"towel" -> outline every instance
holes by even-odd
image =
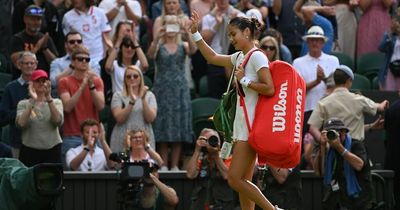
[[[356,177],[354,169],[351,166],[346,160],[343,160],[343,166],[345,177],[346,183],[347,195],[351,197],[358,197],[358,196],[361,191],[361,187],[360,187]],[[329,148],[328,152],[325,158],[325,165],[324,184],[326,185],[330,185],[332,180],[333,172],[333,164],[335,157],[335,151],[333,148]],[[349,152],[351,149],[352,139],[349,134],[347,134],[344,142],[344,146]],[[336,158],[344,158],[342,157],[336,156],[338,157]]]

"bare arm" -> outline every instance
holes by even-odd
[[[134,21],[135,23],[139,23],[141,19],[141,17],[135,14],[129,6],[125,0],[125,3],[123,4],[125,12],[126,15],[128,19]]]
[[[389,9],[393,4],[393,0],[382,0],[382,4],[383,4],[385,8]]]
[[[320,142],[320,147],[316,155],[314,162],[314,171],[317,176],[323,176],[324,174],[325,156],[327,148],[327,144],[325,140],[324,142]]]
[[[71,160],[71,161],[69,165],[70,169],[75,171],[79,169],[79,168],[86,156],[86,155],[90,152],[83,149],[82,150],[77,156],[74,156],[76,157]]]
[[[145,98],[145,93],[143,97],[142,96],[143,111],[144,119],[146,123],[152,123],[155,119],[157,114],[157,110],[153,107],[150,107],[150,106]]]
[[[113,8],[106,13],[106,16],[109,22],[113,21],[116,16],[118,15],[119,11],[119,7],[115,7]]]
[[[93,100],[93,102],[98,111],[100,111],[104,108],[105,104],[105,101],[103,92],[99,91],[95,88],[96,89],[90,90],[90,93]]]
[[[103,152],[105,156],[105,158],[107,162],[107,166],[109,169],[114,168],[116,164],[115,162],[110,160],[109,157],[112,152],[106,140],[105,131],[104,127],[102,123],[100,123],[100,128],[99,139],[102,146]]]
[[[157,17],[154,22],[153,27],[153,40],[158,39],[158,37],[160,33],[160,31],[162,27],[162,21],[161,17]]]
[[[279,16],[281,12],[282,6],[282,0],[274,0],[272,8],[272,12],[276,15],[274,16]]]
[[[52,51],[48,48],[45,49],[41,51],[43,52],[43,53],[47,62],[50,63],[55,59],[56,59],[56,57]]]
[[[147,150],[146,148],[146,151],[152,159],[156,161],[159,166],[163,165],[164,162],[160,155],[152,148],[148,145],[149,146]]]
[[[302,8],[306,1],[304,0],[297,0],[293,7],[293,10],[296,15],[301,19],[304,21],[305,19],[302,12]]]
[[[310,125],[309,131],[310,133],[314,138],[317,142],[319,142],[321,137],[321,133],[319,129],[320,128],[318,128],[314,125]]]
[[[359,5],[360,9],[364,12],[371,6],[372,2],[372,0],[359,0]]]
[[[115,119],[117,124],[121,124],[125,122],[127,119],[129,115],[129,114],[132,110],[134,105],[134,101],[131,101],[131,103],[129,103],[123,108],[117,107],[112,109],[112,114]]]
[[[164,197],[166,206],[170,206],[173,207],[177,205],[179,201],[179,199],[174,189],[168,186],[162,182],[155,176],[151,173],[150,172],[150,176],[153,182],[160,191]]]
[[[21,115],[17,115],[16,119],[16,123],[20,128],[24,128],[27,124],[30,118],[34,104],[35,103],[33,99],[31,99],[30,98],[29,103],[26,108]]]

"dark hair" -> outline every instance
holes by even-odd
[[[264,37],[268,36],[272,36],[273,37],[277,40],[279,45],[282,44],[282,37],[281,33],[277,30],[273,28],[269,28],[266,30],[265,31],[262,36]]]
[[[339,69],[336,69],[333,75],[335,83],[335,85],[341,85],[345,84],[348,79],[350,79],[350,76],[343,71]]]
[[[82,39],[82,35],[77,31],[71,30],[73,31],[69,31],[65,36],[65,37],[64,41],[67,42],[70,35],[79,35]]]
[[[122,67],[123,66],[122,59],[122,49],[123,45],[127,45],[134,46],[134,44],[131,38],[127,36],[125,36],[122,40],[121,45],[119,47],[120,49],[117,55],[117,61],[118,65]],[[138,59],[137,54],[137,53],[135,53],[131,60],[131,64],[134,66]]]
[[[131,23],[128,21],[121,21],[117,23],[115,32],[113,37],[112,42],[115,44],[118,38],[119,32],[121,28],[122,25],[128,25],[130,26],[132,31],[136,29],[134,28],[133,27],[132,23]]]
[[[251,33],[251,39],[254,39],[255,37],[255,32],[262,29],[262,25],[258,20],[257,18],[238,17],[234,17],[234,18],[230,20],[229,25],[234,26],[236,26],[239,30],[243,31],[247,28],[249,28]]]
[[[99,123],[94,119],[89,118],[85,120],[80,124],[80,131],[83,132],[84,128],[88,126],[99,126]]]

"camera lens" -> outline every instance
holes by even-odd
[[[339,135],[339,133],[335,130],[331,130],[327,131],[327,136],[328,140],[335,140]]]
[[[214,135],[212,136],[210,136],[208,140],[208,144],[213,147],[217,147],[218,145],[218,137]]]

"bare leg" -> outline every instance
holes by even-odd
[[[168,143],[160,143],[157,145],[159,145],[158,147],[159,153],[164,162],[163,165],[164,166],[168,167]]]
[[[173,144],[172,142],[171,153],[171,168],[178,167],[180,158],[181,156],[182,143],[180,142],[174,142]]]
[[[233,156],[231,164],[229,169],[228,176],[228,183],[233,189],[239,193],[240,198],[241,210],[254,210],[254,204],[251,204],[254,202],[264,210],[274,210],[275,208],[255,185],[250,182],[251,178],[254,168],[256,154],[255,152],[246,141],[239,141],[235,143]]]

